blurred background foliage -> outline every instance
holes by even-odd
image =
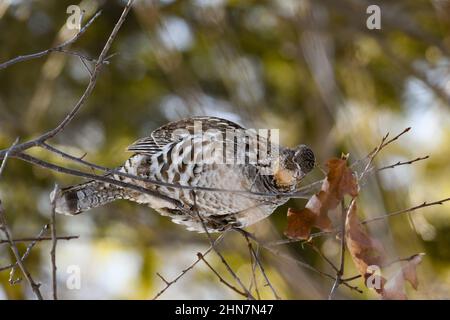
[[[72,123],[52,143],[66,151],[98,164],[111,167],[121,164],[129,155],[123,151],[131,143],[164,123],[193,115],[221,116],[251,128],[280,128],[282,143],[289,146],[304,142],[311,146],[322,164],[330,157],[349,152],[352,160],[359,159],[374,147],[386,132],[397,133],[410,125],[413,131],[382,153],[376,164],[383,165],[430,154],[428,161],[383,172],[365,185],[359,205],[362,216],[371,217],[450,196],[450,74],[449,70],[450,30],[450,2],[446,0],[384,1],[343,0],[269,0],[257,1],[221,0],[137,0],[113,45],[112,52],[117,53],[102,72],[93,94]],[[208,243],[204,236],[189,232],[154,213],[151,209],[122,201],[74,217],[58,216],[58,233],[79,235],[80,239],[58,242],[57,260],[60,294],[61,298],[152,298],[164,285],[155,272],[170,280],[196,259],[196,253],[207,249]],[[74,105],[87,85],[90,75],[77,57],[55,53],[43,58],[17,64],[0,71],[0,148],[7,148],[18,136],[23,142],[54,127]],[[418,292],[410,292],[410,298],[450,298],[450,207],[444,204],[370,225],[370,229],[396,256],[403,257],[419,252],[428,254],[419,269],[420,286]],[[64,25],[68,16],[66,9],[73,1],[0,0],[0,63],[24,54],[45,50],[75,34]],[[35,236],[50,217],[49,193],[56,182],[62,185],[78,183],[80,179],[33,167],[18,160],[10,160],[0,183],[0,195],[15,238]],[[333,283],[292,263],[262,250],[262,258],[270,279],[283,298],[325,299]],[[104,12],[70,49],[94,58],[98,55],[123,8],[124,1],[83,0],[79,4],[86,12],[85,21],[100,9]],[[160,298],[239,298],[236,294],[221,284],[204,264],[200,264],[165,293]],[[220,247],[233,267],[245,281],[250,281],[250,259],[242,236],[230,234]],[[46,297],[50,296],[50,243],[39,243],[26,262]],[[285,227],[287,206],[302,208],[306,201],[293,199],[267,219],[249,229],[265,240],[280,238]],[[9,271],[0,273],[0,299],[33,298],[26,282],[12,286],[8,283]],[[284,252],[326,271],[330,268],[309,248],[294,244],[283,248]],[[366,29],[367,8],[371,3],[381,6],[381,30]],[[319,240],[320,249],[335,262],[339,260],[339,242],[332,237]],[[81,271],[81,290],[67,290],[67,267],[78,265]],[[337,298],[377,298],[368,290],[361,295],[341,286]],[[54,163],[77,167],[49,153],[37,150],[32,153]],[[0,267],[13,261],[8,246],[0,244]],[[258,281],[263,298],[273,297],[259,274]],[[207,258],[228,279],[224,266],[212,255]],[[350,276],[357,273],[348,256],[346,272]],[[319,169],[306,179],[310,182],[322,177]]]

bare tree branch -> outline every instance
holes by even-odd
[[[39,300],[43,300],[42,294],[39,289],[40,285],[36,283],[22,261],[19,251],[16,245],[12,240],[11,233],[7,224],[2,205],[0,201],[0,230],[2,230],[5,236],[9,243],[9,245],[21,270],[32,289],[34,293]]]
[[[207,228],[204,220],[197,209],[195,190],[193,194],[194,196],[194,209],[195,213],[199,219],[206,234],[214,251],[219,257],[220,258],[222,263],[224,264],[228,271],[240,286],[246,294],[246,298],[255,300],[254,296],[253,296],[242,282],[241,280],[232,269],[227,262],[223,256],[214,244],[214,241],[211,236]],[[226,229],[224,233],[230,230],[231,229]]]
[[[153,297],[152,300],[156,300],[157,299],[170,287],[196,266],[201,260],[198,256],[197,260],[193,262],[193,263],[183,270],[181,272],[178,276],[173,279],[173,280],[169,281],[164,278],[158,273],[157,274],[163,281],[166,285],[166,286]],[[217,245],[223,240],[225,233],[223,233],[214,241],[214,245]],[[213,246],[211,245],[202,255],[203,257],[213,250]]]
[[[203,253],[198,252],[197,254],[198,258],[202,260],[214,274],[218,277],[219,281],[237,293],[247,298],[248,297],[247,294],[241,291],[228,282],[211,266],[207,261],[202,254]]]
[[[450,198],[446,198],[444,199],[432,202],[425,202],[419,205],[409,208],[390,213],[381,216],[368,219],[365,220],[360,223],[365,224],[370,223],[372,222],[386,219],[387,218],[398,215],[414,211],[423,208],[436,205],[441,205],[445,203],[446,202],[450,201]]]
[[[57,270],[56,261],[56,247],[57,243],[56,226],[56,207],[55,198],[60,192],[59,186],[56,183],[54,189],[52,193],[53,197],[51,200],[51,205],[52,209],[51,214],[51,230],[52,242],[52,246],[50,254],[51,255],[52,273],[52,286],[53,300],[57,300],[57,279],[56,274]]]
[[[31,252],[32,248],[37,244],[39,238],[40,239],[44,233],[48,228],[48,224],[43,227],[37,236],[36,240],[35,240],[28,245],[25,252],[22,256],[21,260],[24,261],[28,256]],[[14,278],[15,268],[18,265],[17,262],[10,265],[11,270],[10,272],[10,276],[9,280],[10,284],[14,284],[21,281],[20,277],[16,280],[12,279]],[[7,268],[0,268],[0,270],[5,270],[9,268]]]
[[[278,294],[268,277],[266,273],[263,265],[258,256],[258,254],[254,249],[247,234],[248,233],[243,233],[245,237],[245,238],[248,242],[249,248],[252,255],[253,253],[253,257],[261,272],[265,280],[267,285],[271,290],[274,296],[277,300],[281,300],[281,298]],[[258,251],[259,249],[259,244],[258,246]],[[255,282],[256,284],[256,279]]]
[[[11,240],[15,243],[28,242],[32,242],[37,241],[35,242],[45,241],[49,241],[54,239],[52,237],[48,237],[42,236],[44,237],[36,238],[31,237],[29,238],[15,238]],[[78,239],[79,237],[78,235],[76,235],[71,236],[59,236],[55,238],[58,240],[67,240]],[[9,241],[4,239],[0,239],[0,244],[4,244],[9,243]]]
[[[132,6],[133,0],[129,0],[113,29],[97,60],[95,60],[95,65],[91,75],[89,83],[83,94],[71,111],[58,126],[35,139],[18,145],[18,140],[8,149],[0,151],[0,158],[2,161],[0,168],[0,177],[4,169],[9,156],[16,155],[27,149],[40,145],[60,133],[73,119],[78,111],[85,103],[95,87],[99,73],[107,58],[107,54],[119,30]],[[16,63],[38,58],[46,55],[52,52],[61,52],[78,56],[82,59],[86,59],[82,55],[67,51],[65,48],[76,41],[87,29],[100,14],[99,12],[90,19],[86,25],[72,38],[58,46],[37,53],[24,56],[20,56],[4,63],[0,64],[0,70],[8,67]],[[39,300],[43,299],[42,295],[39,289],[40,285],[35,283],[31,275],[26,268],[23,263],[17,247],[11,236],[6,220],[3,208],[0,201],[0,220],[1,224],[0,228],[3,232],[10,247],[22,272],[29,283],[34,293]],[[55,207],[53,201],[52,224],[52,248],[51,252],[52,268],[53,298],[57,300],[56,275],[56,246],[57,240],[55,224]],[[32,247],[37,243],[36,239],[28,248],[24,256],[28,255]],[[14,274],[15,264],[11,265],[11,276]],[[41,234],[37,237],[40,238]]]
[[[21,270],[31,287],[34,293],[39,300],[43,299],[42,295],[39,289],[40,285],[35,283],[32,277],[24,265],[16,244],[12,240],[11,233],[8,227],[2,204],[0,199],[0,230],[2,230],[6,238],[19,266]],[[0,177],[4,170],[8,159],[10,149],[7,149],[4,157],[0,166]],[[18,138],[14,143],[10,148],[14,147],[18,141]]]
[[[73,54],[65,49],[65,48],[76,42],[85,32],[89,27],[100,15],[102,11],[99,11],[85,24],[75,36],[61,44],[55,47],[48,49],[35,53],[27,55],[19,56],[10,60],[0,64],[0,70],[4,69],[13,65],[17,63],[39,58],[40,58],[53,52],[60,52],[69,54]]]
[[[342,278],[344,274],[345,260],[345,255],[346,243],[345,239],[346,229],[346,223],[350,208],[352,207],[352,205],[357,199],[353,198],[346,211],[344,201],[341,202],[341,234],[340,241],[341,239],[340,266],[336,273],[336,279],[329,294],[328,299],[332,300],[335,292],[340,285],[346,282],[343,282]]]
[[[382,171],[387,169],[391,169],[395,168],[399,166],[408,165],[412,164],[416,162],[424,160],[429,159],[429,155],[423,157],[419,157],[415,159],[407,161],[398,161],[397,163],[379,168],[378,167],[377,171]]]
[[[98,76],[104,64],[104,61],[113,42],[116,37],[118,32],[131,8],[132,4],[134,0],[129,0],[122,13],[119,19],[115,25],[110,35],[97,60],[88,85],[83,94],[71,111],[62,121],[58,126],[53,129],[30,141],[16,145],[9,151],[11,155],[15,154],[36,146],[52,138],[64,130],[67,125],[71,122],[77,113],[86,102],[95,87]],[[7,151],[3,149],[0,153],[0,160],[4,157]]]

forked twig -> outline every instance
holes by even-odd
[[[158,292],[152,299],[152,300],[156,300],[157,299],[170,287],[174,284],[180,279],[187,273],[191,270],[202,260],[197,257],[197,260],[193,262],[193,263],[183,270],[181,272],[178,276],[176,276],[173,280],[169,281],[164,278],[158,273],[157,274],[163,281],[166,285],[163,289]],[[225,234],[221,234],[216,240],[215,238],[214,244],[217,245],[223,240]],[[202,254],[203,258],[205,256],[212,251],[213,247],[212,245]]]
[[[26,279],[30,285],[34,293],[39,300],[44,300],[39,288],[41,286],[35,282],[23,262],[18,249],[16,245],[12,240],[11,233],[7,224],[6,218],[5,217],[3,208],[0,201],[0,227],[9,243],[9,245],[14,255],[18,265]]]
[[[28,256],[31,252],[32,248],[37,244],[39,238],[40,239],[44,233],[48,228],[48,224],[46,224],[41,230],[37,236],[36,240],[32,241],[27,247],[25,252],[22,256],[21,260],[24,261]],[[11,284],[15,284],[21,281],[21,279],[19,278],[15,280],[13,279],[14,277],[15,269],[18,264],[17,262],[8,266],[0,268],[0,270],[5,270],[9,268],[11,268],[10,272],[9,283]]]
[[[217,248],[208,230],[204,220],[202,216],[200,214],[197,208],[196,201],[196,195],[194,190],[193,194],[194,202],[194,208],[195,213],[199,219],[204,230],[214,251],[219,257],[221,261],[225,266],[228,271],[236,281],[246,294],[246,298],[255,300],[254,296],[252,295],[236,274],[229,265],[221,253]],[[230,229],[223,231],[226,232]]]
[[[281,298],[276,291],[274,287],[268,277],[266,273],[263,265],[259,258],[258,252],[255,252],[255,251],[251,243],[249,236],[250,233],[242,229],[234,229],[243,234],[248,244],[249,249],[252,256],[253,255],[254,260],[258,266],[266,282],[266,284],[271,290],[274,296],[277,300],[281,300]],[[258,245],[258,251],[259,249],[259,243]],[[256,284],[256,279],[255,282]],[[258,294],[259,296],[259,291]]]
[[[59,45],[55,47],[31,54],[19,56],[0,64],[0,70],[4,69],[12,65],[17,63],[26,61],[39,58],[49,54],[53,52],[60,52],[64,53],[73,54],[66,51],[65,48],[77,41],[85,32],[89,27],[100,15],[102,11],[99,11],[85,24],[75,36]]]
[[[207,261],[202,254],[203,253],[198,252],[197,255],[198,258],[203,261],[214,274],[218,277],[219,281],[237,293],[247,298],[248,296],[247,294],[241,291],[234,286],[228,282],[211,266]]]

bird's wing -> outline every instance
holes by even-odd
[[[187,136],[191,136],[195,134],[196,127],[201,125],[200,130],[205,131],[209,129],[213,129],[225,134],[229,130],[234,130],[238,129],[243,130],[244,128],[237,124],[228,120],[214,117],[199,116],[185,119],[169,123],[153,131],[149,137],[142,138],[130,145],[127,149],[127,151],[144,154],[151,155],[161,151],[164,146],[181,140]]]

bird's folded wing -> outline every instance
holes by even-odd
[[[180,141],[182,139],[187,135],[193,135],[195,130],[195,125],[202,125],[198,128],[203,132],[207,130],[213,129],[225,134],[227,131],[239,129],[239,130],[243,130],[244,128],[237,124],[227,120],[213,117],[192,117],[167,124],[157,129],[151,133],[150,137],[145,137],[138,140],[132,144],[127,148],[127,151],[151,155],[162,150],[163,147],[171,143]]]

